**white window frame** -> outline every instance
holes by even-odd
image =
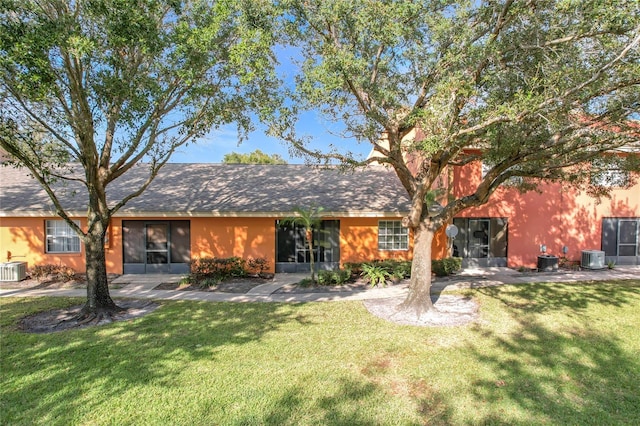
[[[401,220],[380,220],[378,224],[378,249],[381,251],[409,251],[409,229],[403,226]]]
[[[629,182],[629,173],[623,170],[617,169],[611,169],[607,170],[603,170],[593,174],[592,173],[591,180],[593,184],[601,187],[610,188],[623,188],[627,186]]]
[[[81,253],[81,243],[80,238],[65,220],[46,220],[45,225],[45,252],[54,254],[69,253]],[[73,221],[79,226],[79,221]]]

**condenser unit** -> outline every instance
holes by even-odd
[[[7,281],[20,281],[26,278],[27,262],[7,262],[0,264],[0,281],[6,282]]]
[[[581,267],[587,269],[603,269],[605,266],[605,255],[604,251],[594,250],[583,250],[581,260]]]

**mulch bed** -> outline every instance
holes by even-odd
[[[475,300],[468,297],[457,295],[440,295],[433,303],[433,309],[419,315],[414,311],[410,309],[401,309],[399,305],[403,302],[404,298],[392,298],[364,300],[363,304],[371,314],[387,321],[402,325],[425,327],[452,327],[461,326],[475,322],[479,319],[479,306]]]
[[[144,316],[161,306],[160,304],[149,300],[145,300],[127,299],[128,300],[117,300],[116,303],[122,310],[113,314],[111,320],[80,322],[74,319],[79,313],[84,305],[79,305],[68,308],[52,310],[41,312],[22,318],[18,324],[18,328],[23,331],[29,333],[49,333],[67,330],[87,328],[118,321],[123,321]]]

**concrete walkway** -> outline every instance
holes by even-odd
[[[274,293],[280,288],[288,284],[295,284],[308,276],[304,274],[276,274],[272,282],[253,287],[247,294],[194,291],[164,290],[155,290],[158,285],[166,283],[176,283],[182,279],[183,275],[167,275],[152,274],[148,275],[122,275],[113,281],[110,293],[113,298],[122,298],[205,301],[218,302],[298,302],[364,300],[405,296],[408,290],[408,281],[395,285],[380,288],[376,287],[363,290],[322,292],[314,293]],[[560,271],[556,273],[523,273],[507,268],[484,268],[464,270],[454,276],[434,279],[432,287],[436,291],[493,286],[505,284],[522,284],[538,282],[569,282],[640,279],[640,266],[618,266],[614,269],[566,271]],[[86,289],[0,289],[0,297],[60,296],[75,297],[86,297]]]

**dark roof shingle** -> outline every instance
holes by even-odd
[[[142,195],[129,201],[120,211],[120,215],[151,215],[155,213],[185,215],[225,215],[249,216],[258,214],[290,214],[297,207],[321,206],[327,212],[360,215],[403,213],[409,210],[410,200],[394,171],[381,166],[374,166],[344,172],[337,168],[322,168],[303,165],[266,165],[184,164],[171,163],[164,166],[150,186]],[[46,193],[25,169],[2,167],[0,171],[0,212],[5,216],[33,213],[53,212],[54,208]],[[148,169],[143,165],[138,165],[108,186],[108,199],[113,202],[119,201],[146,178]],[[58,187],[57,192],[67,211],[86,212],[86,190],[74,182]]]

